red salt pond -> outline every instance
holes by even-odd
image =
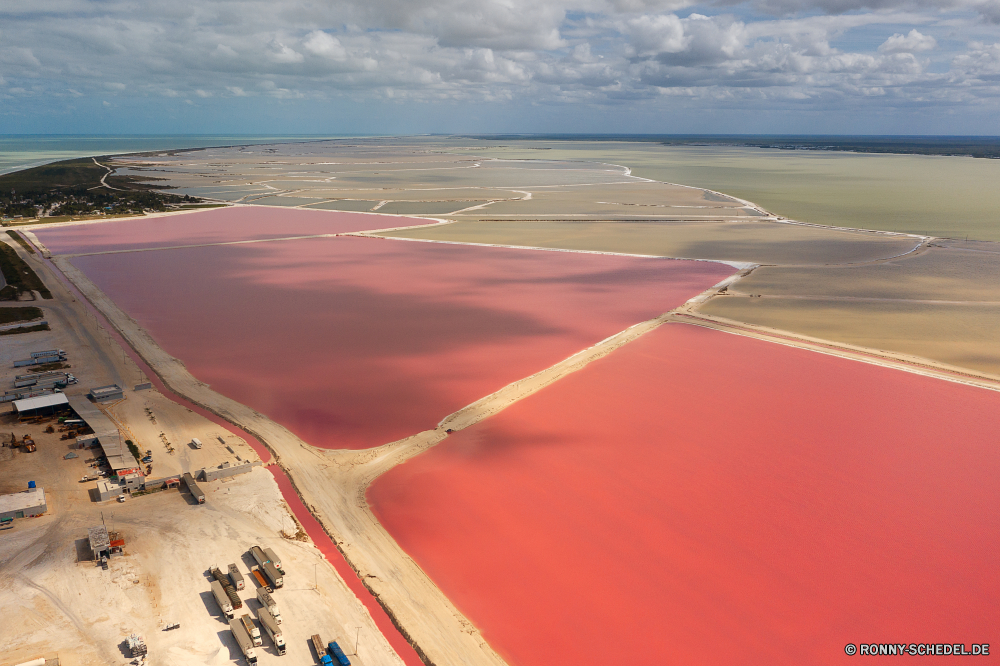
[[[297,494],[294,487],[284,471],[274,465],[269,468],[290,508],[316,546],[337,571],[348,586],[365,605],[378,628],[407,666],[422,666],[422,662],[414,649],[398,631],[385,611],[361,582],[319,523],[307,509]]]
[[[422,666],[422,662],[414,649],[398,631],[385,611],[360,581],[332,540],[304,505],[284,471],[279,467],[271,465],[267,468],[275,478],[283,497],[309,537],[367,609],[379,630],[407,666]],[[177,403],[195,412],[246,441],[265,462],[271,459],[270,451],[253,436],[216,415],[172,392],[125,341],[121,336],[79,292],[74,285],[63,279],[66,285],[105,324],[105,329],[120,345],[162,394]]]
[[[344,233],[429,224],[432,220],[357,213],[260,206],[237,206],[174,215],[71,225],[36,230],[36,235],[53,254],[70,254],[102,252],[280,238],[295,236]]]
[[[191,373],[220,393],[246,404],[289,428],[309,444],[330,448],[365,448],[393,441],[435,426],[441,418],[511,382],[537,372],[625,328],[669,310],[734,272],[730,266],[705,262],[453,245],[351,237],[341,237],[86,256],[72,260],[108,295],[143,326],[167,352],[182,360]]]
[[[586,663],[642,665],[827,664],[856,661],[844,653],[847,643],[995,643],[1000,622],[1000,457],[995,426],[1000,400],[998,393],[695,327],[668,324],[389,472],[371,487],[368,497],[382,524],[512,665],[523,666]]]

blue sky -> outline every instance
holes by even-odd
[[[465,133],[472,132],[1000,134],[1000,0],[766,0],[697,4],[679,0],[228,0],[46,0],[6,0],[0,7],[0,133]]]

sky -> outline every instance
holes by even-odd
[[[674,0],[148,0],[5,0],[0,6],[0,133],[214,133],[367,134],[554,132],[614,133],[1000,134],[1000,0],[719,0],[707,4]]]

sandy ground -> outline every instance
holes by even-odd
[[[995,331],[1000,330],[1000,243],[958,243],[936,240],[920,251],[887,261],[839,266],[762,267],[724,296],[714,298],[701,309],[706,314],[854,345],[920,357],[1000,377],[1000,349]]]
[[[307,638],[319,632],[327,641],[339,636],[349,643],[360,626],[361,642],[356,663],[395,665],[402,663],[373,623],[368,612],[314,545],[302,536],[269,471],[260,468],[232,479],[202,484],[208,503],[196,506],[187,493],[163,491],[124,502],[93,503],[90,484],[79,481],[88,470],[86,449],[77,459],[64,460],[69,444],[42,432],[44,425],[18,425],[4,406],[0,431],[34,435],[40,447],[34,454],[0,448],[0,492],[21,490],[31,479],[46,490],[49,512],[41,518],[20,520],[0,538],[0,603],[8,619],[0,624],[1,665],[12,664],[57,652],[62,664],[89,666],[123,664],[127,661],[120,645],[133,630],[147,637],[151,664],[228,664],[241,656],[211,597],[206,576],[209,566],[238,562],[249,582],[247,548],[256,543],[276,549],[287,572],[285,586],[275,594],[283,615],[288,652],[294,663],[315,663]],[[52,325],[51,331],[5,337],[0,350],[0,381],[10,384],[16,371],[9,362],[37,349],[56,347],[67,350],[71,372],[81,380],[69,394],[114,381],[130,388],[145,376],[40,259],[24,255],[56,296],[52,301],[36,301]],[[256,457],[246,444],[209,421],[151,390],[127,391],[127,399],[111,409],[143,447],[154,450],[154,477],[234,459]],[[86,528],[101,523],[101,515],[126,536],[126,557],[114,559],[108,572],[89,562]],[[279,660],[266,638],[259,664],[291,662]],[[180,445],[197,435],[206,445],[200,452]],[[162,633],[163,624],[180,621],[181,629]],[[252,600],[244,606],[254,616],[258,603]],[[159,433],[176,449],[168,454]],[[255,598],[251,587],[241,594],[244,600]],[[212,436],[222,435],[233,452]]]
[[[522,221],[457,222],[453,224],[390,233],[393,237],[480,243],[489,243],[596,251],[603,251],[768,264],[822,264],[879,260],[910,251],[919,244],[918,238],[777,223],[772,221],[743,219],[724,222],[646,222]]]

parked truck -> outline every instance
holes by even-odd
[[[253,665],[257,664],[257,659],[253,641],[240,620],[235,619],[231,619],[229,623],[231,631],[239,646],[248,664]]]
[[[258,567],[254,567],[256,568],[251,569],[251,573],[254,577],[257,582],[260,586],[260,589],[264,589],[269,592],[272,592],[273,590],[264,576],[261,572]]]
[[[228,574],[230,579],[236,590],[245,590],[245,585],[244,578],[235,563],[231,563],[228,568]]]
[[[274,645],[279,655],[284,655],[286,650],[285,644],[278,619],[272,616],[265,604],[258,612],[258,619]]]
[[[265,562],[261,568],[269,580],[270,580],[272,589],[277,589],[283,587],[283,576],[275,567],[271,562]]]
[[[223,588],[229,598],[234,609],[240,609],[243,605],[238,593],[229,580],[221,571],[219,567],[212,567],[210,571],[213,577]]]
[[[280,560],[271,548],[264,548],[263,551],[265,555],[279,572],[280,572],[283,576],[285,572],[282,567]]]
[[[231,601],[220,583],[216,580],[211,580],[211,589],[217,603],[222,611],[228,619],[232,619],[234,615],[234,610]]]
[[[325,657],[325,647],[323,642],[319,634],[315,634],[311,636],[310,640],[316,654],[317,660],[321,660],[324,655]]]
[[[281,624],[282,622],[280,611],[269,590],[265,587],[261,587],[257,589],[256,595],[258,600],[277,624]]]
[[[248,614],[243,614],[239,619],[247,633],[251,638],[254,646],[262,646],[262,639],[260,631],[254,623],[250,615]]]
[[[265,563],[270,562],[270,559],[260,547],[255,545],[250,548],[250,553],[259,566],[263,566]]]
[[[335,662],[341,666],[350,666],[351,662],[339,645],[337,641],[331,641],[328,645],[329,654],[334,658]]]
[[[186,487],[199,504],[205,504],[205,496],[195,482],[194,479],[190,473],[184,473],[183,477],[182,477]]]

